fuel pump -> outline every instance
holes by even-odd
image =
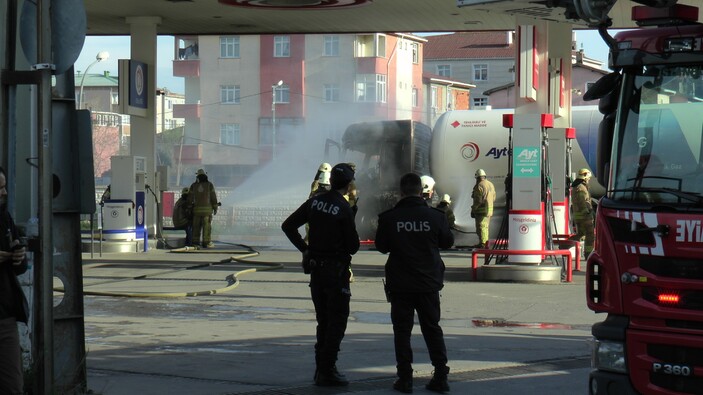
[[[143,239],[145,252],[148,248],[148,234],[146,224],[145,202],[146,188],[146,158],[137,156],[112,156],[111,163],[112,181],[110,187],[110,197],[103,202],[103,233],[106,240],[122,240],[129,241]]]
[[[551,114],[523,114],[514,116],[513,135],[512,168],[512,206],[509,210],[508,239],[508,250],[543,250],[545,245],[545,209],[543,195],[544,153],[544,144],[543,137],[546,133],[544,129],[553,127],[553,119]],[[539,264],[542,260],[542,255],[517,255],[508,257],[511,264]]]
[[[553,128],[549,136],[550,147],[549,157],[551,173],[553,217],[552,219],[553,225],[551,229],[555,236],[566,236],[570,234],[569,217],[569,190],[570,184],[568,177],[570,173],[571,161],[572,141],[575,137],[575,128]]]

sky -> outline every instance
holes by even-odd
[[[102,51],[107,51],[110,55],[108,59],[93,65],[88,72],[92,74],[99,74],[109,70],[111,75],[118,75],[118,59],[128,59],[130,55],[130,36],[87,36],[83,48],[75,64],[75,71],[85,72],[85,68],[96,59],[96,55]],[[184,79],[180,77],[174,77],[172,71],[172,62],[174,58],[174,36],[160,36],[157,40],[157,88],[165,88],[174,93],[184,93]],[[583,48],[586,56],[603,62],[606,68],[608,49],[596,30],[580,30],[575,32],[579,50]]]

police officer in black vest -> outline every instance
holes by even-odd
[[[419,176],[409,172],[400,178],[401,199],[394,208],[379,215],[378,227],[375,240],[376,249],[383,253],[390,253],[385,266],[387,296],[391,304],[391,318],[393,326],[398,378],[392,387],[400,392],[409,393],[413,392],[412,375],[413,352],[411,346],[411,334],[416,310],[422,333],[434,368],[433,379],[425,386],[429,390],[441,393],[449,391],[446,347],[440,325],[440,297],[439,292],[443,287],[443,279],[445,266],[440,256],[440,249],[450,248],[454,242],[445,212],[428,206],[422,196],[423,185]]]
[[[310,281],[311,294],[315,309],[317,322],[315,353],[316,366],[315,377],[315,384],[319,386],[344,386],[348,384],[346,377],[337,371],[336,364],[337,357],[347,324],[351,294],[350,287],[350,270],[351,256],[358,251],[360,244],[355,225],[355,212],[344,197],[354,176],[354,170],[347,163],[340,163],[332,168],[330,177],[331,191],[313,196],[304,203],[283,222],[282,229],[294,246],[303,253],[303,270],[311,274]],[[308,245],[298,231],[298,230],[305,223],[309,224]]]

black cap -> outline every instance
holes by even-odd
[[[354,171],[351,166],[347,163],[339,163],[332,168],[330,178],[331,185],[332,189],[340,189],[346,187],[354,178]]]

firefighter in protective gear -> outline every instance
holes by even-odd
[[[576,180],[571,184],[572,204],[573,220],[576,227],[576,235],[570,239],[580,241],[585,238],[583,252],[586,259],[594,247],[594,231],[593,208],[588,184],[592,176],[591,171],[585,168],[579,170]]]
[[[287,237],[297,249],[303,253],[303,271],[310,274],[310,288],[317,321],[315,352],[316,369],[315,376],[315,384],[319,386],[348,386],[348,380],[335,368],[340,346],[346,330],[350,307],[351,288],[349,287],[351,256],[358,251],[360,243],[355,224],[354,212],[345,198],[354,177],[354,172],[349,164],[341,163],[334,166],[331,171],[331,190],[308,199],[285,220],[281,227]],[[310,226],[309,243],[305,242],[298,230],[305,222]]]
[[[203,169],[199,169],[196,174],[196,182],[190,185],[189,203],[193,210],[193,243],[196,245],[201,242],[201,233],[202,235],[202,241],[201,246],[205,248],[215,247],[211,240],[211,234],[212,216],[217,214],[218,204],[214,185],[208,179],[207,175]]]
[[[185,230],[186,236],[185,241],[185,245],[188,246],[192,245],[192,207],[189,206],[188,197],[190,192],[189,188],[182,188],[181,196],[174,205],[172,218],[174,229],[181,229]]]
[[[432,177],[427,175],[424,175],[420,177],[422,185],[422,197],[431,208],[432,206],[432,199],[434,192],[435,181]]]
[[[455,224],[455,215],[451,206],[451,198],[449,194],[444,194],[441,201],[436,207],[438,209],[445,212],[450,228],[454,228]]]
[[[476,184],[473,189],[472,194],[473,202],[471,208],[471,217],[475,219],[476,232],[479,238],[479,244],[475,247],[482,248],[488,248],[489,229],[490,219],[493,214],[493,207],[496,195],[495,188],[492,182],[488,181],[486,173],[483,169],[478,169],[475,173]]]
[[[311,197],[316,193],[318,189],[320,184],[320,180],[326,175],[327,179],[329,179],[329,174],[332,168],[329,163],[324,162],[320,164],[320,165],[311,184],[309,197]],[[326,184],[329,185],[329,182]]]

